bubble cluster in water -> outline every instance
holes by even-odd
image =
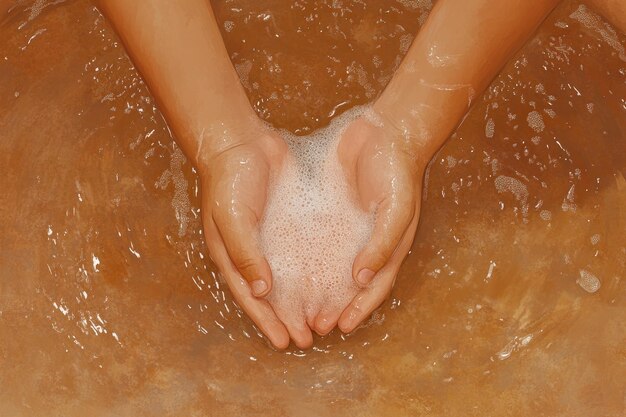
[[[590,272],[583,269],[579,271],[579,277],[576,281],[579,286],[583,289],[589,293],[594,293],[598,291],[601,287],[601,283],[599,279],[595,275]]]
[[[528,114],[527,119],[528,125],[537,133],[539,133],[543,131],[545,127],[545,125],[542,117],[540,113],[536,111],[532,111]]]
[[[584,27],[597,33],[609,46],[615,50],[622,61],[626,62],[626,52],[624,47],[620,41],[617,33],[613,27],[602,19],[601,17],[590,10],[582,3],[569,17],[581,23]]]
[[[355,110],[343,115],[332,122],[330,126],[305,137],[297,137],[284,133],[290,152],[281,172],[273,182],[261,227],[261,244],[272,270],[273,286],[268,298],[281,320],[293,323],[312,322],[320,311],[332,311],[343,310],[359,290],[352,280],[352,262],[371,235],[373,218],[359,207],[346,179],[337,155],[337,147],[341,134],[348,123],[360,115],[363,111]]]
[[[510,192],[515,196],[516,200],[520,202],[523,205],[521,207],[522,215],[525,221],[528,214],[528,201],[529,193],[527,187],[519,180],[515,178],[503,175],[500,175],[495,179],[494,184],[498,193]]]

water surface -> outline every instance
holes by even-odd
[[[622,281],[626,267],[626,37],[577,1],[561,5],[496,79],[431,163],[417,238],[391,297],[363,327],[347,337],[337,332],[316,340],[312,350],[273,351],[235,304],[207,255],[201,230],[197,175],[175,144],[154,102],[108,24],[88,1],[37,1],[21,1],[0,22],[0,160],[3,174],[0,215],[0,410],[2,416],[284,416],[624,416],[626,301]],[[255,110],[270,123],[303,134],[325,125],[334,115],[375,98],[389,80],[431,7],[430,1],[271,1],[233,0],[213,3],[227,47]]]

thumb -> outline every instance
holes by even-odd
[[[253,294],[257,297],[262,297],[270,292],[272,285],[272,276],[270,267],[260,248],[258,236],[258,222],[252,210],[246,207],[239,207],[228,210],[218,209],[214,211],[213,218],[221,236],[229,256],[234,266],[251,287]]]
[[[370,239],[357,255],[353,263],[352,272],[353,278],[359,286],[363,287],[371,282],[380,269],[387,264],[400,242],[414,216],[416,207],[412,196],[406,195],[402,197],[392,195],[381,201],[376,210],[374,228]]]

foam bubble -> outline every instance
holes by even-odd
[[[617,52],[619,57],[622,61],[626,62],[626,50],[620,41],[617,33],[613,27],[602,19],[602,18],[588,9],[585,5],[581,4],[576,11],[574,11],[569,17],[579,22],[585,27],[596,32],[607,44]]]
[[[522,182],[515,178],[503,175],[500,175],[495,179],[494,184],[498,193],[510,192],[515,196],[516,200],[521,203],[521,209],[523,218],[525,219],[528,213],[528,201],[529,193],[527,187]]]
[[[231,32],[234,28],[235,25],[233,21],[231,21],[227,20],[229,21],[224,21],[224,28],[226,32]]]
[[[552,109],[546,109],[542,110],[551,118],[554,119],[556,116],[556,112]]]
[[[359,250],[365,245],[371,235],[373,218],[358,206],[346,180],[336,153],[339,138],[346,125],[358,116],[363,114],[363,110],[354,110],[334,120],[330,126],[305,137],[298,137],[283,133],[289,146],[290,154],[279,175],[273,181],[260,231],[261,244],[273,272],[273,288],[267,298],[282,321],[294,323],[314,320],[319,311],[343,310],[359,290],[352,280],[352,263]]]
[[[598,291],[601,287],[601,283],[599,279],[595,275],[588,271],[583,269],[579,271],[579,277],[576,282],[583,289],[589,293],[594,293]]]
[[[174,195],[171,203],[175,213],[175,216],[179,224],[178,235],[182,237],[186,234],[190,219],[189,214],[191,211],[191,204],[188,195],[188,182],[185,177],[182,168],[186,160],[184,155],[178,146],[175,146],[174,151],[171,156],[170,163],[170,168],[165,171],[155,183],[155,188],[166,189],[172,182],[174,186]]]
[[[494,119],[489,118],[485,127],[485,134],[487,138],[493,138],[495,130],[495,124],[493,120]]]
[[[543,131],[545,127],[545,125],[542,117],[540,113],[536,111],[532,111],[528,114],[527,118],[527,122],[530,128],[531,127],[535,132],[539,133]]]

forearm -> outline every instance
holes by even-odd
[[[201,164],[203,160],[233,145],[234,131],[246,129],[244,125],[256,119],[235,71],[229,59],[208,0],[143,0],[139,1],[119,0],[101,0],[96,3],[113,25],[138,69],[147,83],[176,138],[186,154],[196,165]]]
[[[530,36],[559,0],[508,0],[504,1],[482,0],[438,0],[425,25],[420,31],[402,64],[383,93],[374,105],[374,109],[381,114],[407,135],[407,139],[415,142],[421,155],[429,159],[451,133],[468,110],[472,100],[480,94],[515,52]]]

